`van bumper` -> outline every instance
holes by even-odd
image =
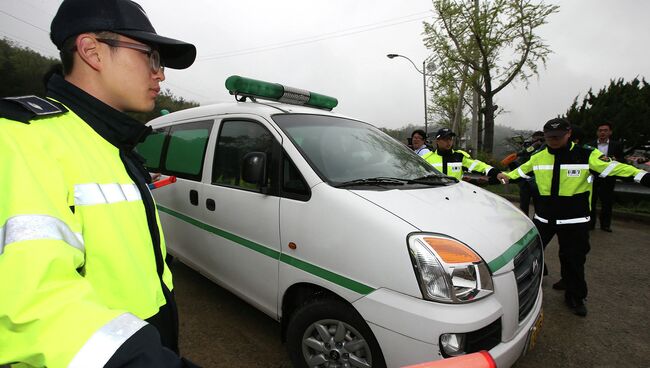
[[[473,303],[455,305],[431,302],[385,289],[380,289],[352,303],[368,323],[379,343],[388,366],[395,367],[442,359],[439,346],[440,335],[444,333],[460,333],[477,331],[489,325],[498,319],[502,320],[502,330],[501,341],[489,351],[499,367],[511,367],[524,352],[529,332],[541,310],[542,300],[542,291],[540,287],[535,305],[531,312],[519,324],[516,306],[503,306],[502,301],[512,299],[508,296],[493,295]],[[494,278],[496,291],[499,279],[513,278],[512,272]],[[514,324],[516,328],[509,327]]]

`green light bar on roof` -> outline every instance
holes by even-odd
[[[322,109],[331,110],[338,105],[338,100],[332,97],[304,90],[286,86],[280,84],[261,81],[234,75],[226,79],[225,86],[232,95],[250,96],[251,97],[298,105],[304,105]]]

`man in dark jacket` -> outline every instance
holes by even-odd
[[[549,121],[544,125],[546,147],[535,152],[528,161],[507,174],[499,173],[496,177],[504,183],[530,178],[532,172],[540,193],[535,209],[534,222],[540,234],[544,248],[556,234],[558,238],[562,280],[564,284],[566,304],[579,316],[587,316],[585,301],[588,292],[584,272],[586,256],[590,249],[588,224],[590,220],[589,196],[592,189],[591,176],[594,172],[604,177],[613,176],[631,179],[650,188],[650,176],[647,172],[628,165],[610,161],[608,157],[592,147],[578,145],[568,140],[572,132],[569,122],[565,119],[557,118]]]
[[[61,53],[61,70],[48,77],[46,98],[27,96],[0,99],[0,232],[0,322],[0,366],[10,365],[42,367],[169,368],[196,367],[178,354],[178,320],[171,273],[164,261],[166,250],[157,210],[147,184],[152,180],[133,149],[152,130],[125,113],[151,111],[165,79],[164,68],[185,69],[195,61],[196,49],[192,44],[158,35],[140,5],[130,0],[63,0],[52,22],[50,37]]]
[[[599,219],[601,229],[607,232],[612,232],[611,226],[612,208],[616,178],[599,175],[595,177],[592,197],[590,226],[594,230],[596,222],[596,205],[599,198],[601,202],[601,207]],[[623,155],[623,146],[622,142],[611,139],[612,131],[612,126],[610,122],[603,122],[597,126],[597,135],[598,139],[589,143],[589,145],[597,149],[611,159],[620,162],[625,163]]]

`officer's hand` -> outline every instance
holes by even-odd
[[[509,182],[509,177],[503,173],[499,173],[497,176],[497,179],[503,184],[508,184]]]
[[[645,187],[650,187],[650,173],[646,173],[641,179],[640,182],[641,184],[647,186]]]

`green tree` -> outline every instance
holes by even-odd
[[[44,57],[36,52],[27,48],[23,48],[6,39],[0,39],[0,81],[0,97],[28,95],[36,95],[43,96],[45,92],[45,87],[41,77],[48,71],[50,67],[58,62],[56,59]]]
[[[451,128],[457,135],[457,139],[464,136],[468,121],[464,115],[471,94],[471,89],[467,88],[466,75],[467,70],[459,71],[456,69],[450,69],[448,65],[441,65],[435,72],[430,88],[431,96],[431,103],[428,109],[430,114],[438,118],[436,121],[439,126]]]
[[[625,147],[632,147],[650,141],[650,84],[643,79],[636,78],[630,82],[625,82],[622,78],[617,80],[611,80],[608,86],[601,88],[596,94],[590,89],[579,105],[577,96],[564,116],[572,123],[582,128],[586,135],[586,141],[596,140],[595,134],[598,124],[607,121],[612,122],[615,138],[625,140]]]
[[[425,22],[425,46],[432,50],[437,65],[449,65],[450,69],[462,70],[466,67],[469,72],[467,81],[483,100],[484,106],[481,111],[484,116],[484,150],[489,153],[493,152],[495,104],[494,96],[517,78],[526,83],[531,76],[538,74],[538,62],[544,65],[551,50],[535,32],[546,20],[549,15],[558,11],[559,6],[534,3],[530,0],[433,0],[435,17],[431,23]]]

